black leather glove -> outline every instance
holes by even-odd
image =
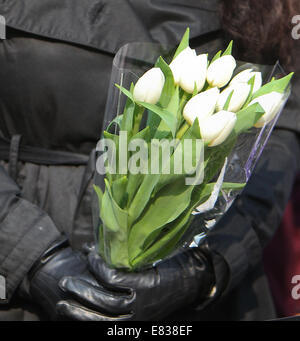
[[[161,319],[184,306],[190,306],[200,303],[208,297],[214,284],[214,276],[209,259],[203,250],[194,248],[160,263],[155,267],[142,272],[130,273],[109,268],[96,252],[90,252],[89,257],[89,269],[98,281],[99,286],[95,287],[82,278],[68,276],[62,279],[59,286],[67,293],[91,309],[88,310],[78,306],[73,302],[69,300],[59,302],[57,306],[58,312],[63,316],[70,319],[99,321],[124,320],[140,321]]]
[[[85,280],[96,284],[96,281],[87,269],[87,260],[78,252],[73,251],[65,240],[59,240],[49,247],[34,265],[29,273],[22,283],[19,289],[20,296],[40,306],[46,313],[51,320],[59,319],[56,312],[56,304],[61,300],[69,298],[59,287],[59,281],[65,276],[83,276]]]

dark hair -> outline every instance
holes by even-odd
[[[221,13],[223,29],[231,39],[234,39],[238,49],[238,57],[242,60],[248,60],[253,62],[270,64],[279,59],[287,70],[299,68],[297,64],[297,58],[299,54],[299,49],[300,41],[292,39],[292,31],[293,27],[292,20],[293,16],[300,15],[300,0],[223,0],[221,3]]]

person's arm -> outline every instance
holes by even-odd
[[[221,256],[228,266],[229,272],[229,280],[226,286],[225,292],[236,287],[249,271],[262,261],[262,251],[265,246],[271,239],[280,223],[286,205],[290,196],[295,177],[299,171],[300,147],[299,138],[295,132],[282,129],[275,129],[270,138],[250,180],[243,192],[219,223],[208,235],[208,242],[211,252],[213,258]],[[223,272],[215,269],[216,278],[223,278]]]
[[[38,207],[20,197],[20,190],[14,181],[9,177],[4,168],[0,166],[0,275],[2,279],[1,284],[4,278],[5,286],[1,285],[1,289],[5,288],[5,300],[1,291],[0,305],[9,305],[12,297],[19,296],[41,307],[50,319],[57,320],[56,303],[67,297],[59,287],[58,283],[63,276],[83,276],[91,283],[97,284],[93,276],[88,273],[86,259],[78,252],[71,249],[67,239],[57,229],[50,217]],[[75,304],[82,309],[87,309],[78,302]],[[78,296],[83,295],[78,287],[78,294],[75,290]]]
[[[293,76],[292,93],[278,121],[245,189],[224,217],[208,236],[208,242],[212,251],[213,257],[221,257],[227,264],[229,271],[229,280],[225,292],[237,286],[240,282],[252,268],[262,261],[262,250],[272,238],[280,224],[286,205],[290,197],[295,178],[300,170],[300,81],[299,72]],[[223,278],[223,273],[216,269],[216,278]]]
[[[59,238],[60,234],[52,221],[48,215],[36,206],[20,197],[20,190],[16,183],[9,177],[4,168],[0,166],[0,274],[5,282],[5,299],[0,299],[0,304],[5,304],[9,303],[17,288],[36,261],[48,247],[52,243]]]

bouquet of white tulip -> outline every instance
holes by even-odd
[[[97,230],[99,252],[109,265],[133,271],[152,264],[179,251],[184,247],[195,246],[206,233],[226,211],[237,195],[244,187],[280,113],[289,95],[292,74],[278,79],[274,77],[262,85],[267,73],[266,68],[257,66],[247,67],[246,63],[238,63],[232,55],[232,41],[224,52],[220,51],[209,61],[207,54],[198,55],[189,46],[189,32],[188,28],[169,64],[160,56],[152,68],[147,60],[154,56],[156,50],[153,46],[137,44],[130,55],[130,45],[125,46],[116,57],[114,67],[121,63],[117,73],[118,86],[109,95],[102,139],[98,143],[97,173],[94,186],[97,197],[95,226]],[[126,68],[128,60],[139,69],[138,76],[134,67]],[[149,69],[140,77],[140,68],[146,65]],[[124,86],[136,78],[136,82]],[[273,69],[272,75],[277,76]]]

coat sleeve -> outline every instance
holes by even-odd
[[[27,201],[20,198],[20,190],[14,181],[9,177],[4,168],[0,166],[0,274],[2,286],[2,291],[0,299],[0,304],[7,304],[10,300],[19,285],[34,263],[53,241],[55,241],[60,235],[54,224],[48,215],[36,206]]]
[[[273,236],[281,221],[287,203],[290,197],[295,178],[300,169],[300,145],[299,141],[300,125],[300,106],[298,94],[299,82],[294,85],[294,90],[283,113],[265,148],[245,189],[222,219],[208,234],[208,241],[214,259],[217,285],[219,291],[224,293],[238,286],[248,273],[262,262],[262,253],[263,249]],[[223,272],[228,272],[226,276]]]

